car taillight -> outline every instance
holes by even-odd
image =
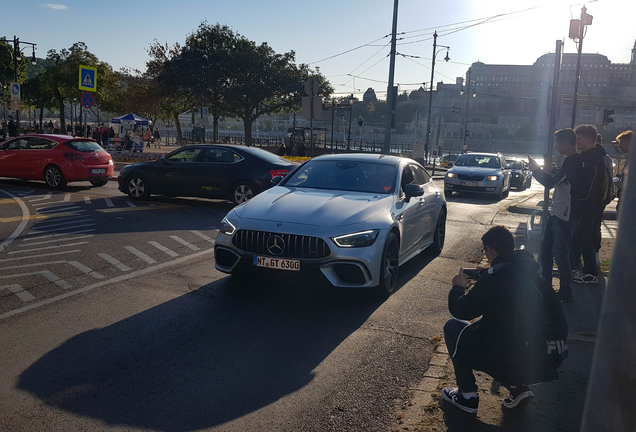
[[[270,175],[271,173],[272,178],[277,176],[281,176],[285,177],[288,173],[289,175],[290,170],[270,170]]]
[[[69,153],[65,152],[64,155],[69,161],[79,161],[84,160],[84,156],[80,154],[76,153]]]

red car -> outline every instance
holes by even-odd
[[[62,135],[38,135],[34,134],[21,136],[0,144],[0,177],[7,177],[28,180],[44,180],[47,185],[54,189],[63,188],[69,181],[90,181],[93,186],[104,186],[114,174],[114,165],[110,154],[92,139]]]

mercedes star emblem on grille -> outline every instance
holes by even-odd
[[[280,255],[284,252],[285,248],[285,242],[283,238],[277,235],[273,235],[268,238],[266,243],[267,249],[271,254],[276,255]]]

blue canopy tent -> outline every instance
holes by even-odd
[[[152,123],[147,119],[143,118],[133,113],[130,113],[119,117],[116,117],[111,120],[111,123],[118,124],[133,124],[146,126]]]

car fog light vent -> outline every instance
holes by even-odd
[[[345,264],[342,263],[334,265],[334,269],[339,279],[340,279],[344,282],[358,284],[362,285],[366,283],[366,279],[360,267],[354,264]]]

